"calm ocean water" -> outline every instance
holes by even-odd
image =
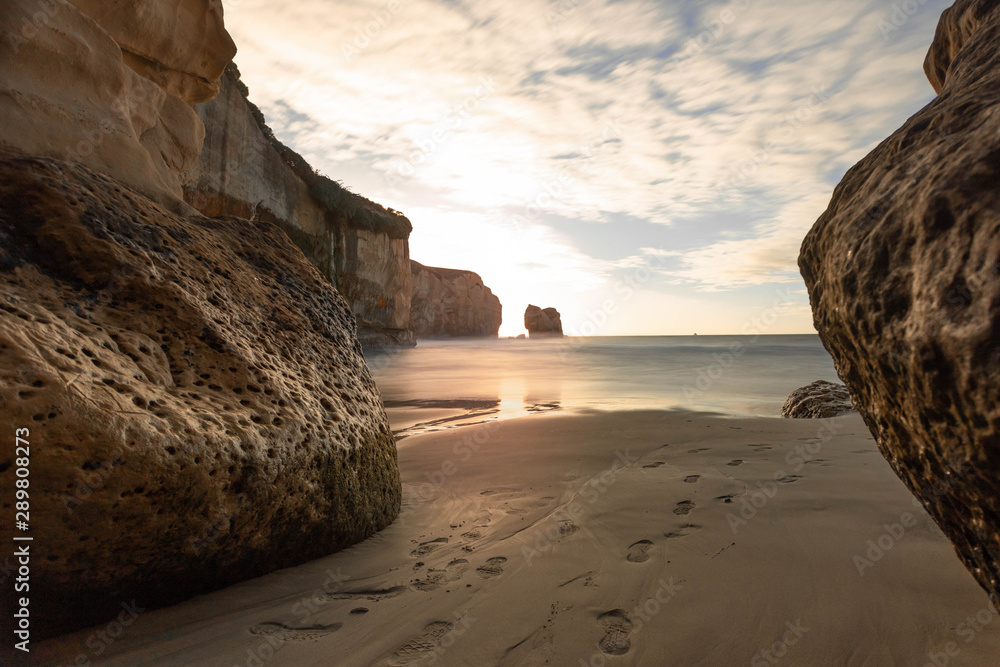
[[[736,415],[777,416],[789,392],[819,379],[838,381],[833,364],[817,335],[771,335],[767,336],[693,336],[568,338],[560,340],[478,340],[422,341],[417,348],[372,357],[368,359],[387,406],[417,405],[442,406],[455,401],[496,405],[504,415],[558,409],[688,409],[713,411]]]

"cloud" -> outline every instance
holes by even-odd
[[[824,208],[837,177],[933,96],[919,68],[945,0],[928,0],[896,30],[885,33],[894,9],[884,0],[832,3],[815,0],[691,0],[671,4],[646,0],[514,0],[493,3],[452,0],[299,0],[295,3],[226,0],[227,24],[241,49],[237,59],[254,99],[278,134],[324,172],[376,200],[406,212],[414,222],[414,257],[469,268],[497,265],[483,238],[508,239],[510,225],[519,224],[533,245],[503,246],[511,264],[533,276],[566,286],[596,284],[642,255],[651,242],[638,233],[616,259],[590,257],[564,225],[557,234],[546,222],[550,217],[604,224],[609,245],[622,246],[615,221],[627,217],[670,229],[671,278],[691,292],[742,290],[754,285],[797,282],[796,258],[802,237]],[[516,275],[490,271],[489,283],[504,299],[517,300],[525,289]],[[439,241],[464,228],[476,233],[464,243]],[[451,250],[447,256],[426,241],[433,238]]]

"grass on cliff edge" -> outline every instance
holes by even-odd
[[[319,173],[299,154],[282,143],[268,126],[260,109],[249,100],[249,88],[241,81],[239,69],[234,62],[230,62],[224,73],[236,86],[244,97],[252,115],[261,131],[289,168],[307,184],[310,193],[327,211],[343,217],[355,227],[374,232],[385,233],[391,238],[402,239],[408,238],[412,230],[411,222],[400,212],[387,208],[349,190],[337,182]]]

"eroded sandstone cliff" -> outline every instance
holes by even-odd
[[[206,215],[233,215],[272,222],[281,227],[346,298],[356,316],[363,341],[375,344],[413,344],[409,329],[412,286],[408,241],[411,225],[404,216],[348,191],[336,183],[314,172],[303,158],[276,140],[256,107],[248,100],[248,90],[240,82],[238,70],[231,65],[222,79],[219,96],[197,109],[206,129],[204,147],[198,160],[182,175],[186,201]]]
[[[181,82],[183,62],[169,57],[165,63],[154,58],[182,52],[199,65],[198,73],[208,76],[219,59],[229,60],[236,49],[221,23],[221,7],[204,0],[187,0],[175,22],[202,26],[197,34],[172,32],[173,22],[159,23],[151,17],[171,13],[173,4],[160,0],[125,2],[69,2],[65,0],[22,0],[0,4],[0,140],[0,149],[32,156],[47,156],[84,164],[165,203],[177,202],[181,195],[180,174],[197,160],[205,130],[187,99],[194,93]],[[152,45],[141,60],[124,58],[115,34],[131,40],[141,37]],[[126,7],[131,15],[142,14],[145,19],[131,30],[123,26]],[[159,72],[158,82],[146,76],[152,71]]]
[[[943,15],[924,67],[939,96],[846,174],[828,208],[805,239],[799,263],[810,293],[815,324],[858,408],[892,467],[937,521],[979,583],[1000,603],[1000,306],[1000,0],[960,0]]]
[[[413,294],[411,312],[411,326],[417,338],[464,337],[497,337],[502,320],[502,307],[500,301],[483,282],[481,277],[475,272],[426,266],[411,260],[413,279]]]

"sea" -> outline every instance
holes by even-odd
[[[838,381],[832,360],[816,334],[800,335],[573,337],[558,339],[463,339],[419,341],[418,347],[373,355],[367,359],[387,407],[488,408],[503,418],[553,410],[586,411],[673,409],[715,412],[733,416],[778,416],[789,392],[818,380]]]

